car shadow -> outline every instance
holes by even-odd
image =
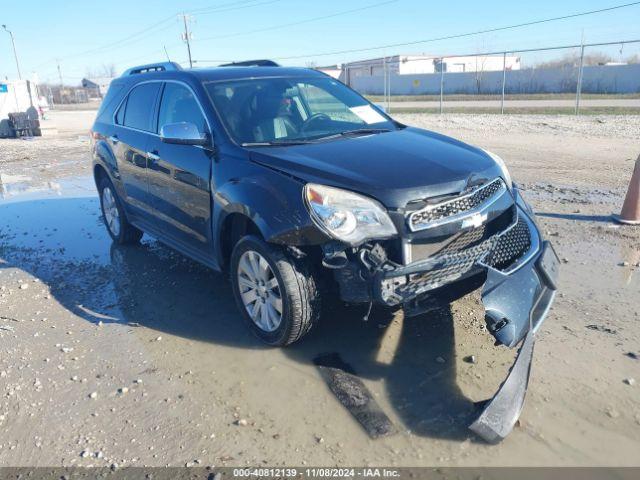
[[[554,213],[544,212],[536,212],[536,216],[541,217],[557,219],[579,221],[597,222],[612,223],[612,219],[611,215],[597,215],[575,214]]]
[[[224,275],[213,272],[154,241],[145,241],[141,246],[119,247],[112,245],[100,222],[96,199],[72,199],[45,200],[0,206],[0,212],[11,215],[0,235],[0,268],[16,267],[35,276],[48,287],[51,295],[68,310],[89,322],[112,322],[141,326],[185,338],[239,348],[266,348],[250,334],[237,310],[229,283]],[[454,323],[450,306],[446,304],[428,313],[412,318],[404,318],[384,310],[374,310],[368,321],[363,321],[363,308],[334,308],[324,315],[318,327],[302,340],[284,350],[294,361],[312,365],[320,355],[337,354],[352,367],[358,377],[383,385],[390,403],[403,427],[417,435],[448,439],[473,438],[466,428],[477,410],[457,385]]]

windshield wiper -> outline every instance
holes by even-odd
[[[269,146],[282,146],[299,145],[315,143],[319,141],[347,136],[368,135],[389,132],[392,130],[384,128],[360,128],[331,134],[324,136],[310,137],[306,139],[277,140],[261,142],[248,142],[242,143],[242,147]]]
[[[380,133],[390,132],[392,130],[385,128],[359,128],[361,129],[348,130],[340,133],[342,136],[359,135],[375,134]]]
[[[347,136],[351,136],[366,135],[390,132],[390,129],[382,128],[361,128],[359,129],[349,130],[328,135],[319,137],[314,137],[314,140],[328,140]]]
[[[244,147],[267,146],[283,146],[298,145],[307,144],[313,142],[302,140],[277,140],[279,141],[255,142],[248,142],[242,143],[243,148]]]

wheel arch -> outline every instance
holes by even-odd
[[[264,240],[264,236],[261,230],[258,226],[249,216],[242,212],[236,211],[227,214],[222,221],[220,227],[218,237],[218,245],[221,247],[218,249],[219,263],[222,270],[228,270],[232,252],[234,247],[241,238],[246,235],[255,235]]]

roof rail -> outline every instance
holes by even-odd
[[[268,67],[279,67],[280,65],[272,60],[264,59],[258,60],[250,60],[230,63],[219,65],[221,67],[235,67],[239,66],[250,67],[259,67],[263,66]]]
[[[137,74],[154,72],[169,71],[173,71],[182,70],[181,66],[174,62],[160,62],[157,63],[142,65],[130,68],[123,73],[122,76],[127,76]]]

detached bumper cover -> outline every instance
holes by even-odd
[[[534,347],[534,333],[530,332],[526,337],[521,347],[516,360],[513,365],[509,374],[495,395],[486,405],[479,417],[468,428],[489,443],[498,443],[510,433],[519,417],[523,407],[529,379]]]
[[[524,404],[532,360],[535,333],[544,320],[556,295],[559,260],[550,242],[542,241],[537,227],[527,214],[520,210],[515,224],[504,232],[454,256],[443,257],[401,267],[379,271],[375,286],[381,286],[377,293],[378,300],[388,304],[392,302],[402,303],[417,302],[434,288],[485,269],[487,274],[481,295],[485,310],[488,329],[499,343],[512,348],[520,344],[519,353],[507,377],[494,397],[489,401],[470,429],[488,442],[495,443],[506,437],[514,427]]]
[[[529,379],[536,331],[548,313],[556,293],[559,261],[550,243],[544,241],[541,251],[525,265],[512,275],[505,275],[495,271],[489,270],[482,296],[490,329],[492,324],[500,327],[492,332],[499,342],[511,347],[515,346],[522,340],[518,355],[506,379],[478,417],[469,428],[489,443],[498,443],[510,433],[519,417],[523,407]]]

